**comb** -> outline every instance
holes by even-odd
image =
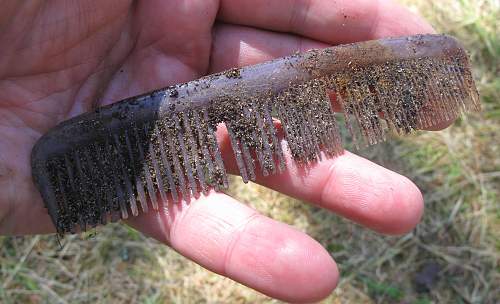
[[[228,179],[215,133],[218,125],[225,123],[239,172],[244,182],[255,179],[257,174],[278,174],[287,168],[273,119],[280,119],[288,149],[295,161],[304,164],[314,163],[323,155],[333,157],[343,152],[341,133],[335,116],[341,116],[349,135],[357,146],[372,145],[384,140],[389,132],[403,134],[451,120],[464,112],[480,110],[479,98],[472,76],[466,51],[454,38],[443,35],[420,35],[407,37],[385,39],[338,46],[321,50],[314,50],[239,69],[234,69],[124,100],[63,122],[41,137],[32,150],[32,174],[58,233],[72,233],[162,208],[163,204],[191,199],[213,188],[220,191],[228,187]],[[340,114],[333,111],[331,96],[342,109]]]

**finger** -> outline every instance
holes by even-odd
[[[268,295],[285,301],[302,302],[311,302],[320,300],[330,294],[336,285],[338,277],[338,271],[334,262],[322,246],[305,234],[285,224],[277,222],[258,213],[249,207],[221,193],[213,193],[194,201],[189,204],[170,206],[166,212],[151,212],[129,221],[132,226],[149,235],[171,246],[182,254],[210,270],[233,279]]]
[[[418,188],[410,180],[403,176],[349,152],[335,158],[324,160],[305,170],[288,159],[288,170],[280,176],[265,177],[259,178],[259,183],[283,193],[318,205],[381,233],[396,235],[406,233],[414,228],[420,220],[423,213],[423,198]]]
[[[388,36],[398,36],[433,32],[432,27],[421,18],[399,5],[389,0],[346,0],[338,1],[320,0],[316,1],[304,0],[271,1],[265,0],[222,0],[219,11],[218,18],[225,22],[249,26],[270,30],[294,33],[306,37],[332,44],[344,43],[364,40],[375,39]]]
[[[299,36],[256,29],[251,27],[226,24],[218,24],[214,27],[211,60],[209,69],[211,73],[219,72],[236,66],[239,67],[251,65],[267,61],[292,54],[296,52],[302,52],[316,48],[325,48],[329,46],[328,44]]]
[[[306,168],[293,160],[283,141],[283,148],[285,155],[287,170],[281,174],[267,176],[267,177],[257,174],[257,183],[298,199],[306,201],[334,212],[364,226],[381,233],[397,235],[405,233],[413,229],[420,220],[423,213],[424,204],[421,192],[414,183],[405,177],[349,152],[345,151],[343,155],[333,158],[325,158]],[[228,137],[224,130],[220,130],[218,135],[220,140],[222,153],[226,156],[224,160],[229,172],[233,174],[238,174],[238,169],[236,165]]]

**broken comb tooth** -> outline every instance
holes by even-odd
[[[284,152],[274,121],[279,119],[291,158],[304,164],[314,163],[323,157],[339,155],[343,151],[340,129],[336,116],[344,117],[345,127],[356,146],[371,145],[385,140],[389,132],[406,134],[416,129],[428,128],[454,118],[461,113],[480,110],[479,97],[475,87],[466,52],[454,38],[442,35],[420,35],[364,42],[311,51],[240,69],[234,69],[124,100],[61,123],[42,137],[32,150],[32,171],[34,179],[58,233],[76,232],[100,224],[162,209],[169,201],[176,202],[208,193],[211,188],[222,190],[228,187],[227,174],[215,132],[221,122],[226,125],[236,164],[244,181],[255,180],[258,175],[278,174],[286,169]],[[344,113],[335,113],[330,97]]]

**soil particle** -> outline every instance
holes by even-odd
[[[228,70],[224,72],[223,71],[223,76],[224,75],[228,78],[238,79],[242,78],[240,71],[241,70],[237,68],[233,68],[233,69]]]
[[[177,90],[175,89],[171,89],[169,93],[169,97],[174,98],[178,97],[179,94]]]

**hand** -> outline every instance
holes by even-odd
[[[251,0],[117,1],[0,1],[0,198],[0,234],[28,234],[53,232],[54,228],[43,206],[42,200],[31,179],[30,153],[34,143],[47,130],[62,121],[102,105],[157,88],[191,80],[207,74],[232,67],[253,64],[299,51],[342,43],[434,31],[425,22],[390,1],[356,0],[347,1],[307,0],[272,1],[264,0]],[[187,257],[213,271],[229,277],[273,297],[288,301],[315,301],[327,296],[337,284],[338,270],[330,255],[313,239],[289,226],[261,215],[254,210],[224,194],[212,193],[188,204],[171,206],[169,214],[152,212],[127,221],[130,225],[172,247]],[[289,158],[289,171],[279,176],[259,178],[259,183],[276,190],[323,207],[382,233],[401,234],[413,228],[420,219],[423,208],[422,196],[416,186],[406,178],[350,153],[346,152],[342,157],[322,161],[306,174],[297,171]],[[226,135],[222,135],[223,150],[229,153]],[[236,172],[234,165],[228,162],[229,170]]]

